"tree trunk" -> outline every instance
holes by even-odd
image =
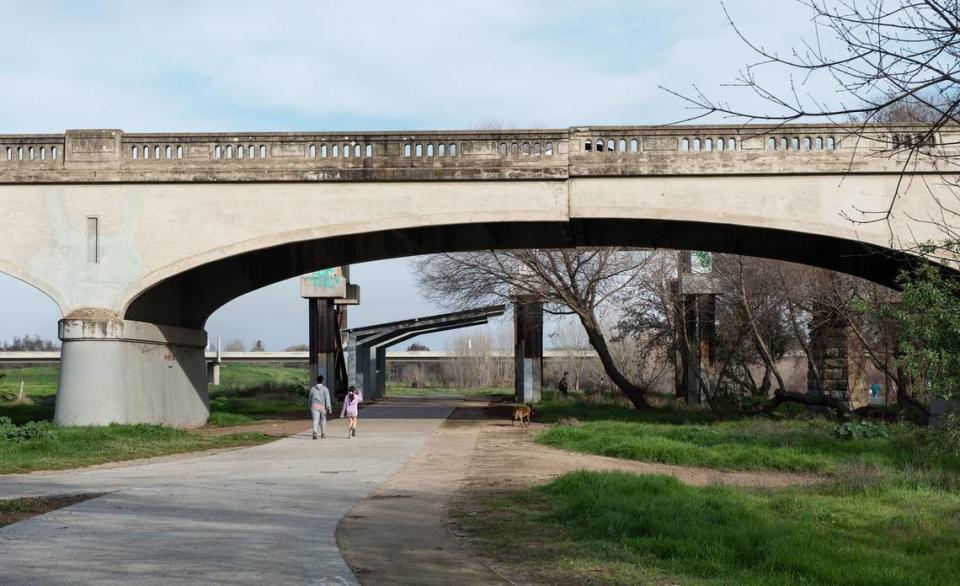
[[[651,405],[646,401],[644,390],[630,382],[618,369],[609,350],[604,336],[593,314],[585,316],[578,313],[591,345],[597,353],[605,373],[637,409],[652,409]]]

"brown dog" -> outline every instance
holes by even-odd
[[[518,406],[514,409],[512,425],[519,420],[521,427],[528,427],[530,423],[530,418],[532,411],[532,405],[527,404]]]

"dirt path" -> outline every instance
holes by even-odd
[[[467,550],[450,534],[447,506],[466,476],[483,422],[479,421],[486,403],[464,401],[451,418],[438,428],[413,458],[366,499],[354,507],[338,524],[336,538],[341,554],[362,584],[441,585],[454,584],[487,585],[508,583]]]
[[[412,460],[341,520],[336,535],[341,554],[364,585],[397,584],[512,584],[500,572],[513,574],[518,583],[524,583],[524,577],[511,568],[493,569],[495,564],[481,558],[458,538],[450,513],[451,507],[459,507],[478,494],[545,483],[558,476],[576,470],[622,470],[637,473],[671,475],[686,483],[697,485],[719,484],[774,488],[792,485],[807,485],[821,481],[818,477],[774,472],[725,472],[707,469],[628,461],[605,457],[569,452],[533,443],[533,437],[546,426],[535,424],[528,429],[512,426],[500,407],[490,407],[479,401],[465,402],[444,424],[437,429]]]

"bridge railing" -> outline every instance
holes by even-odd
[[[59,135],[0,135],[0,181],[17,182],[105,181],[184,181],[477,179],[548,178],[583,175],[731,173],[744,172],[842,172],[848,170],[899,171],[908,146],[921,144],[921,151],[935,157],[956,152],[960,134],[952,130],[925,137],[918,128],[846,127],[831,125],[793,125],[774,127],[732,125],[698,126],[613,126],[544,130],[455,131],[443,132],[278,133],[128,134],[118,130],[78,130]]]

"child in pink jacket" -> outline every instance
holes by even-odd
[[[356,437],[356,431],[358,412],[358,405],[363,399],[362,390],[358,390],[355,386],[350,386],[346,395],[341,412],[341,417],[347,416],[348,420],[348,438]]]

